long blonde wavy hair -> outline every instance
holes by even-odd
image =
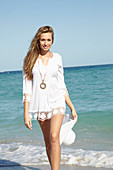
[[[40,49],[39,42],[41,34],[44,33],[51,32],[52,34],[52,44],[54,40],[54,33],[52,27],[48,26],[42,26],[44,27],[40,27],[34,37],[32,41],[31,42],[28,53],[27,54],[24,59],[23,68],[24,71],[28,80],[32,80],[33,79],[32,70],[33,67],[39,55]]]

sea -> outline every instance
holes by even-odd
[[[73,128],[74,133],[75,131],[76,137],[75,142],[71,145],[67,146],[61,145],[61,164],[72,164],[78,166],[82,166],[103,167],[111,169],[113,168],[113,64],[107,65],[86,66],[76,67],[64,67],[64,75],[65,81],[71,100],[75,107],[78,115],[78,121]],[[23,116],[24,108],[22,100],[22,90],[23,86],[22,77],[22,70],[17,71],[1,71],[0,74],[0,166],[21,165],[28,165],[49,164],[46,154],[45,146],[41,130],[37,120],[32,120],[32,131],[26,128],[24,124],[24,120]],[[71,114],[70,110],[68,106],[66,106],[66,114]]]

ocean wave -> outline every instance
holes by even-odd
[[[0,144],[0,158],[1,158],[0,162],[0,166],[5,166],[6,162],[6,161],[3,160],[7,160],[7,166],[8,165],[13,165],[17,164],[24,165],[32,165],[45,164],[49,164],[48,161],[48,159],[46,155],[45,147],[43,146],[38,146],[30,144],[16,143],[12,142],[14,143],[4,144]],[[71,164],[79,166],[89,166],[96,167],[113,168],[113,151],[98,151],[86,150],[80,149],[76,150],[66,147],[68,148],[62,148],[61,153],[61,164],[67,164],[67,165]]]

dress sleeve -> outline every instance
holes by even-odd
[[[28,80],[25,74],[24,69],[23,72],[23,103],[26,101],[30,103],[32,94],[32,80]]]
[[[66,87],[66,85],[64,81],[64,72],[63,68],[62,59],[60,55],[59,55],[58,59],[59,57],[58,66],[58,80],[60,84],[60,85],[65,91],[65,96],[69,95],[68,91]]]

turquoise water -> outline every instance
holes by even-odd
[[[64,68],[65,81],[71,99],[75,107],[79,117],[77,124],[75,125],[73,129],[77,135],[75,143],[67,147],[62,146],[62,157],[63,163],[71,164],[71,163],[82,166],[87,165],[93,166],[108,167],[113,167],[113,103],[113,65],[103,65],[99,66]],[[43,163],[47,163],[47,159],[44,146],[44,143],[41,131],[37,121],[33,121],[33,129],[34,130],[30,131],[24,126],[23,115],[22,90],[22,71],[14,71],[10,72],[1,72],[0,75],[0,148],[1,152],[0,158],[5,159],[12,160],[21,164],[31,163],[31,156],[34,158],[32,163],[38,163],[37,158]],[[102,160],[104,159],[104,162],[98,162],[99,155]],[[66,113],[70,113],[70,110],[67,106]],[[92,157],[92,159],[97,161],[97,162],[93,162],[89,159]],[[84,155],[87,155],[88,162],[85,158],[84,160]],[[22,156],[28,155],[25,160]],[[42,154],[44,159],[41,160]],[[18,154],[18,157],[14,156]],[[77,155],[80,159],[77,159]]]
[[[106,66],[85,67],[73,68],[69,69],[71,68],[65,70],[65,79],[70,96],[75,106],[79,116],[79,120],[78,123],[75,128],[78,137],[77,143],[74,144],[76,148],[82,147],[83,149],[104,150],[113,150],[113,97],[113,65],[108,65]],[[79,139],[81,139],[81,141],[79,144]],[[78,143],[79,146],[76,146],[77,144]]]

